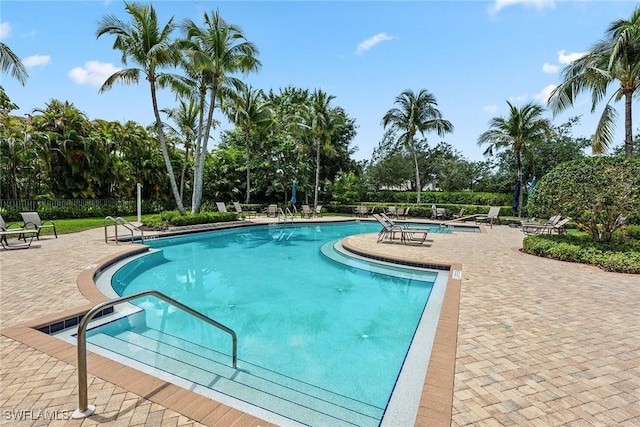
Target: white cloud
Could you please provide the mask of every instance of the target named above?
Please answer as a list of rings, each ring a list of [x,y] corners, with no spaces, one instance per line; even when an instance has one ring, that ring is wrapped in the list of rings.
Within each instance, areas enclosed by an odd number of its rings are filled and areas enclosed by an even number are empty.
[[[34,55],[27,57],[21,61],[26,68],[32,68],[38,66],[43,66],[51,62],[51,56],[49,55]]]
[[[557,73],[559,69],[559,66],[554,64],[544,63],[542,67],[542,70],[544,73],[553,74]]]
[[[580,59],[581,58],[587,54],[587,52],[578,52],[568,53],[564,50],[560,50],[559,52],[558,50],[558,61],[562,64],[569,64],[576,60]]]
[[[0,22],[0,40],[4,39],[9,37],[11,33],[11,27],[9,23],[10,22],[3,21],[5,22]]]
[[[551,92],[558,86],[552,84],[545,87],[538,93],[533,96],[534,99],[546,105],[549,99]]]
[[[83,67],[75,67],[68,73],[69,77],[75,82],[81,85],[87,84],[96,87],[100,87],[108,77],[121,69],[116,67],[110,63],[104,63],[97,61],[89,61],[85,63]]]
[[[555,0],[495,0],[489,9],[489,13],[497,13],[501,10],[507,7],[520,4],[529,7],[534,7],[538,9],[542,9],[547,7],[554,8],[555,6]]]
[[[483,108],[483,110],[487,113],[494,114],[496,113],[498,109],[496,105],[488,105]]]
[[[513,103],[517,103],[525,101],[530,97],[526,94],[522,94],[524,95],[513,96],[509,98],[509,102],[510,101]]]
[[[363,41],[358,45],[355,54],[359,55],[372,48],[376,45],[382,42],[394,39],[394,37],[387,34],[388,33],[382,32],[384,33],[379,33],[368,39]]]

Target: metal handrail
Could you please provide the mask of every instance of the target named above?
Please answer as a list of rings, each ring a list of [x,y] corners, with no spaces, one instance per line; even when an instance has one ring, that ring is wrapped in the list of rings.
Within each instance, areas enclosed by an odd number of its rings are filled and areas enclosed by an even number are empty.
[[[114,237],[117,245],[118,241],[118,226],[119,224],[126,228],[130,232],[131,240],[133,241],[133,230],[140,232],[141,240],[144,244],[144,231],[132,223],[121,217],[115,218],[111,216],[106,216],[104,221],[105,243],[109,242],[108,241],[108,219],[114,222],[115,235]]]
[[[105,309],[130,300],[145,296],[154,296],[170,304],[175,306],[205,322],[231,335],[232,339],[232,365],[235,370],[237,367],[237,335],[233,330],[222,324],[206,316],[162,293],[154,290],[146,290],[133,294],[117,298],[98,304],[86,313],[78,325],[77,344],[78,370],[79,408],[73,413],[72,418],[76,419],[88,417],[93,414],[95,410],[95,406],[88,404],[87,362],[86,347],[86,330],[89,323],[97,313]]]

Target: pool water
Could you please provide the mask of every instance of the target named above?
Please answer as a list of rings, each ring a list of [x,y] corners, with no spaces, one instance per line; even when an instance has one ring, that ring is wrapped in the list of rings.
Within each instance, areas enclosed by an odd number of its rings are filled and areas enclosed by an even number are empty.
[[[318,224],[302,226],[256,226],[153,240],[146,242],[157,251],[123,267],[112,276],[112,286],[119,295],[127,295],[149,289],[158,290],[233,329],[238,335],[238,370],[273,372],[297,382],[379,409],[380,418],[387,404],[438,273],[389,267],[381,270],[364,261],[354,261],[345,265],[322,254],[320,248],[324,244],[352,234],[377,232],[381,229],[377,223],[355,222],[339,224]],[[133,322],[165,335],[168,341],[176,337],[194,344],[190,352],[197,354],[213,351],[230,356],[231,341],[228,335],[154,298],[143,298],[133,302],[144,310],[144,320],[126,323],[124,329],[131,329]],[[122,332],[122,327],[111,326],[92,330],[89,340],[100,332],[114,336]],[[189,346],[182,342],[174,345],[184,351]]]

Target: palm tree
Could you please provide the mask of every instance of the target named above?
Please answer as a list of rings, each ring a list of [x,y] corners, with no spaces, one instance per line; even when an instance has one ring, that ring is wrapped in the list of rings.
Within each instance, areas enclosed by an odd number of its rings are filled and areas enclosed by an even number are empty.
[[[314,194],[314,211],[318,205],[320,170],[321,162],[320,158],[321,148],[328,147],[331,143],[331,138],[335,130],[338,119],[330,106],[331,102],[336,96],[328,95],[323,91],[319,89],[314,91],[311,97],[311,104],[308,111],[308,121],[307,126],[311,131],[316,152],[316,164]]]
[[[129,68],[118,71],[111,75],[103,84],[99,91],[101,93],[111,89],[115,82],[120,82],[126,84],[138,84],[142,72],[149,83],[154,114],[158,137],[171,187],[180,215],[186,215],[169,155],[168,147],[163,130],[157,100],[157,80],[161,74],[157,70],[163,67],[176,65],[180,58],[180,53],[169,37],[175,28],[173,17],[162,28],[159,24],[157,15],[153,6],[125,2],[125,9],[132,19],[131,24],[122,21],[114,15],[107,15],[99,22],[96,37],[98,38],[107,33],[116,37],[113,47],[122,51],[122,63],[126,65],[129,60],[139,65],[142,68]]]
[[[417,194],[417,204],[420,204],[421,196],[421,186],[418,159],[418,149],[415,137],[418,132],[422,135],[429,131],[436,131],[438,135],[442,137],[447,133],[453,131],[454,127],[452,123],[442,118],[442,114],[437,108],[436,98],[427,89],[421,89],[417,95],[411,90],[405,90],[396,98],[395,102],[398,106],[387,111],[383,118],[383,127],[391,126],[393,131],[400,132],[396,140],[396,144],[402,144],[411,152],[415,167]]]
[[[184,161],[181,173],[179,190],[181,199],[184,195],[184,190],[186,171],[189,161],[190,155],[190,151],[197,136],[198,132],[198,119],[201,109],[193,98],[184,99],[180,98],[178,108],[164,109],[162,110],[168,117],[174,121],[176,128],[166,125],[172,132],[180,138],[185,150]]]
[[[490,129],[481,134],[478,139],[478,145],[489,144],[483,154],[492,156],[495,151],[505,148],[509,148],[513,151],[516,161],[519,190],[518,209],[518,216],[521,216],[523,195],[522,188],[522,154],[528,152],[529,146],[548,137],[551,131],[551,125],[548,119],[540,118],[544,111],[540,105],[529,103],[519,108],[507,101],[511,113],[507,118],[501,117],[494,117],[490,122]]]
[[[226,109],[227,115],[234,125],[241,129],[244,135],[246,163],[246,192],[245,203],[250,203],[250,199],[251,187],[250,183],[251,161],[251,139],[258,129],[268,126],[273,122],[273,112],[265,99],[265,95],[263,91],[254,89],[250,86],[245,86],[241,92],[236,94],[231,100]]]
[[[578,94],[590,90],[592,99],[592,113],[607,94],[610,85],[617,82],[619,86],[607,101],[597,126],[592,143],[592,151],[599,154],[606,152],[613,142],[615,122],[618,114],[611,104],[611,100],[618,101],[624,98],[625,110],[625,156],[629,157],[633,155],[632,116],[632,100],[640,85],[640,6],[634,11],[630,20],[619,20],[611,23],[607,30],[605,39],[595,44],[591,51],[581,58],[566,66],[562,71],[563,81],[551,94],[548,103],[555,115],[572,106]]]
[[[28,77],[26,69],[21,61],[15,53],[4,43],[0,42],[0,69],[4,72],[9,72],[15,78],[24,86]]]
[[[229,24],[222,19],[218,11],[210,13],[204,12],[204,28],[200,27],[190,20],[186,20],[182,26],[191,45],[190,49],[187,53],[191,60],[191,68],[202,75],[209,90],[209,107],[206,124],[203,128],[205,134],[198,138],[198,143],[196,147],[196,158],[194,182],[192,212],[198,212],[201,204],[203,188],[204,162],[207,151],[207,146],[213,121],[213,114],[216,104],[219,100],[225,86],[233,85],[237,88],[241,87],[241,82],[230,75],[237,72],[248,72],[256,70],[262,65],[257,58],[258,50],[256,46],[247,40],[239,27]]]

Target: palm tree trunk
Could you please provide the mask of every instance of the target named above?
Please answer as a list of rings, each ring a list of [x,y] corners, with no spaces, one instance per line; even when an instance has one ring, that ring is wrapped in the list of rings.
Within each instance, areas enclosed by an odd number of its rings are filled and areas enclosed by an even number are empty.
[[[416,177],[417,201],[417,205],[420,205],[421,201],[421,186],[419,170],[417,154],[417,152],[412,142],[411,145],[411,149],[413,157],[415,169]]]
[[[632,92],[626,92],[625,95],[625,157],[633,157],[633,147],[632,124]]]
[[[215,82],[210,92],[210,104],[207,119],[207,123],[205,127],[205,132],[202,144],[199,161],[198,175],[196,178],[196,185],[194,189],[194,208],[196,212],[199,212],[202,204],[203,182],[204,168],[207,151],[208,140],[210,136],[210,132],[213,120],[213,114],[215,106],[215,102],[217,91],[217,86]]]
[[[250,148],[249,144],[250,144],[249,132],[247,131],[245,135],[246,158],[246,197],[245,201],[248,205],[250,202],[250,193],[251,189],[250,184]]]
[[[314,210],[317,208],[318,202],[319,180],[320,170],[320,139],[316,137],[316,167],[315,178],[314,201]]]
[[[192,206],[191,213],[199,213],[199,207],[196,202],[196,194],[200,194],[202,190],[197,186],[200,182],[197,177],[201,175],[200,170],[200,159],[202,151],[202,146],[204,127],[203,125],[204,121],[204,110],[206,91],[201,91],[199,97],[199,109],[200,107],[199,115],[198,134],[195,146],[194,159],[193,189],[192,192]]]
[[[177,207],[181,215],[186,215],[185,211],[176,181],[175,176],[169,155],[167,146],[162,127],[161,119],[159,113],[155,88],[155,80],[152,75],[149,77],[153,109],[157,127],[158,137],[160,141],[162,153],[164,158],[168,176],[170,181],[171,188],[176,202]]]
[[[519,186],[518,191],[518,216],[520,219],[521,215],[523,199],[523,195],[522,188],[523,188],[522,181],[522,166],[520,154],[519,150],[516,154],[517,165],[518,185]]]
[[[183,199],[184,195],[184,188],[186,172],[189,155],[189,148],[190,142],[185,148],[185,161],[183,165],[181,173],[180,188],[180,198]]]

